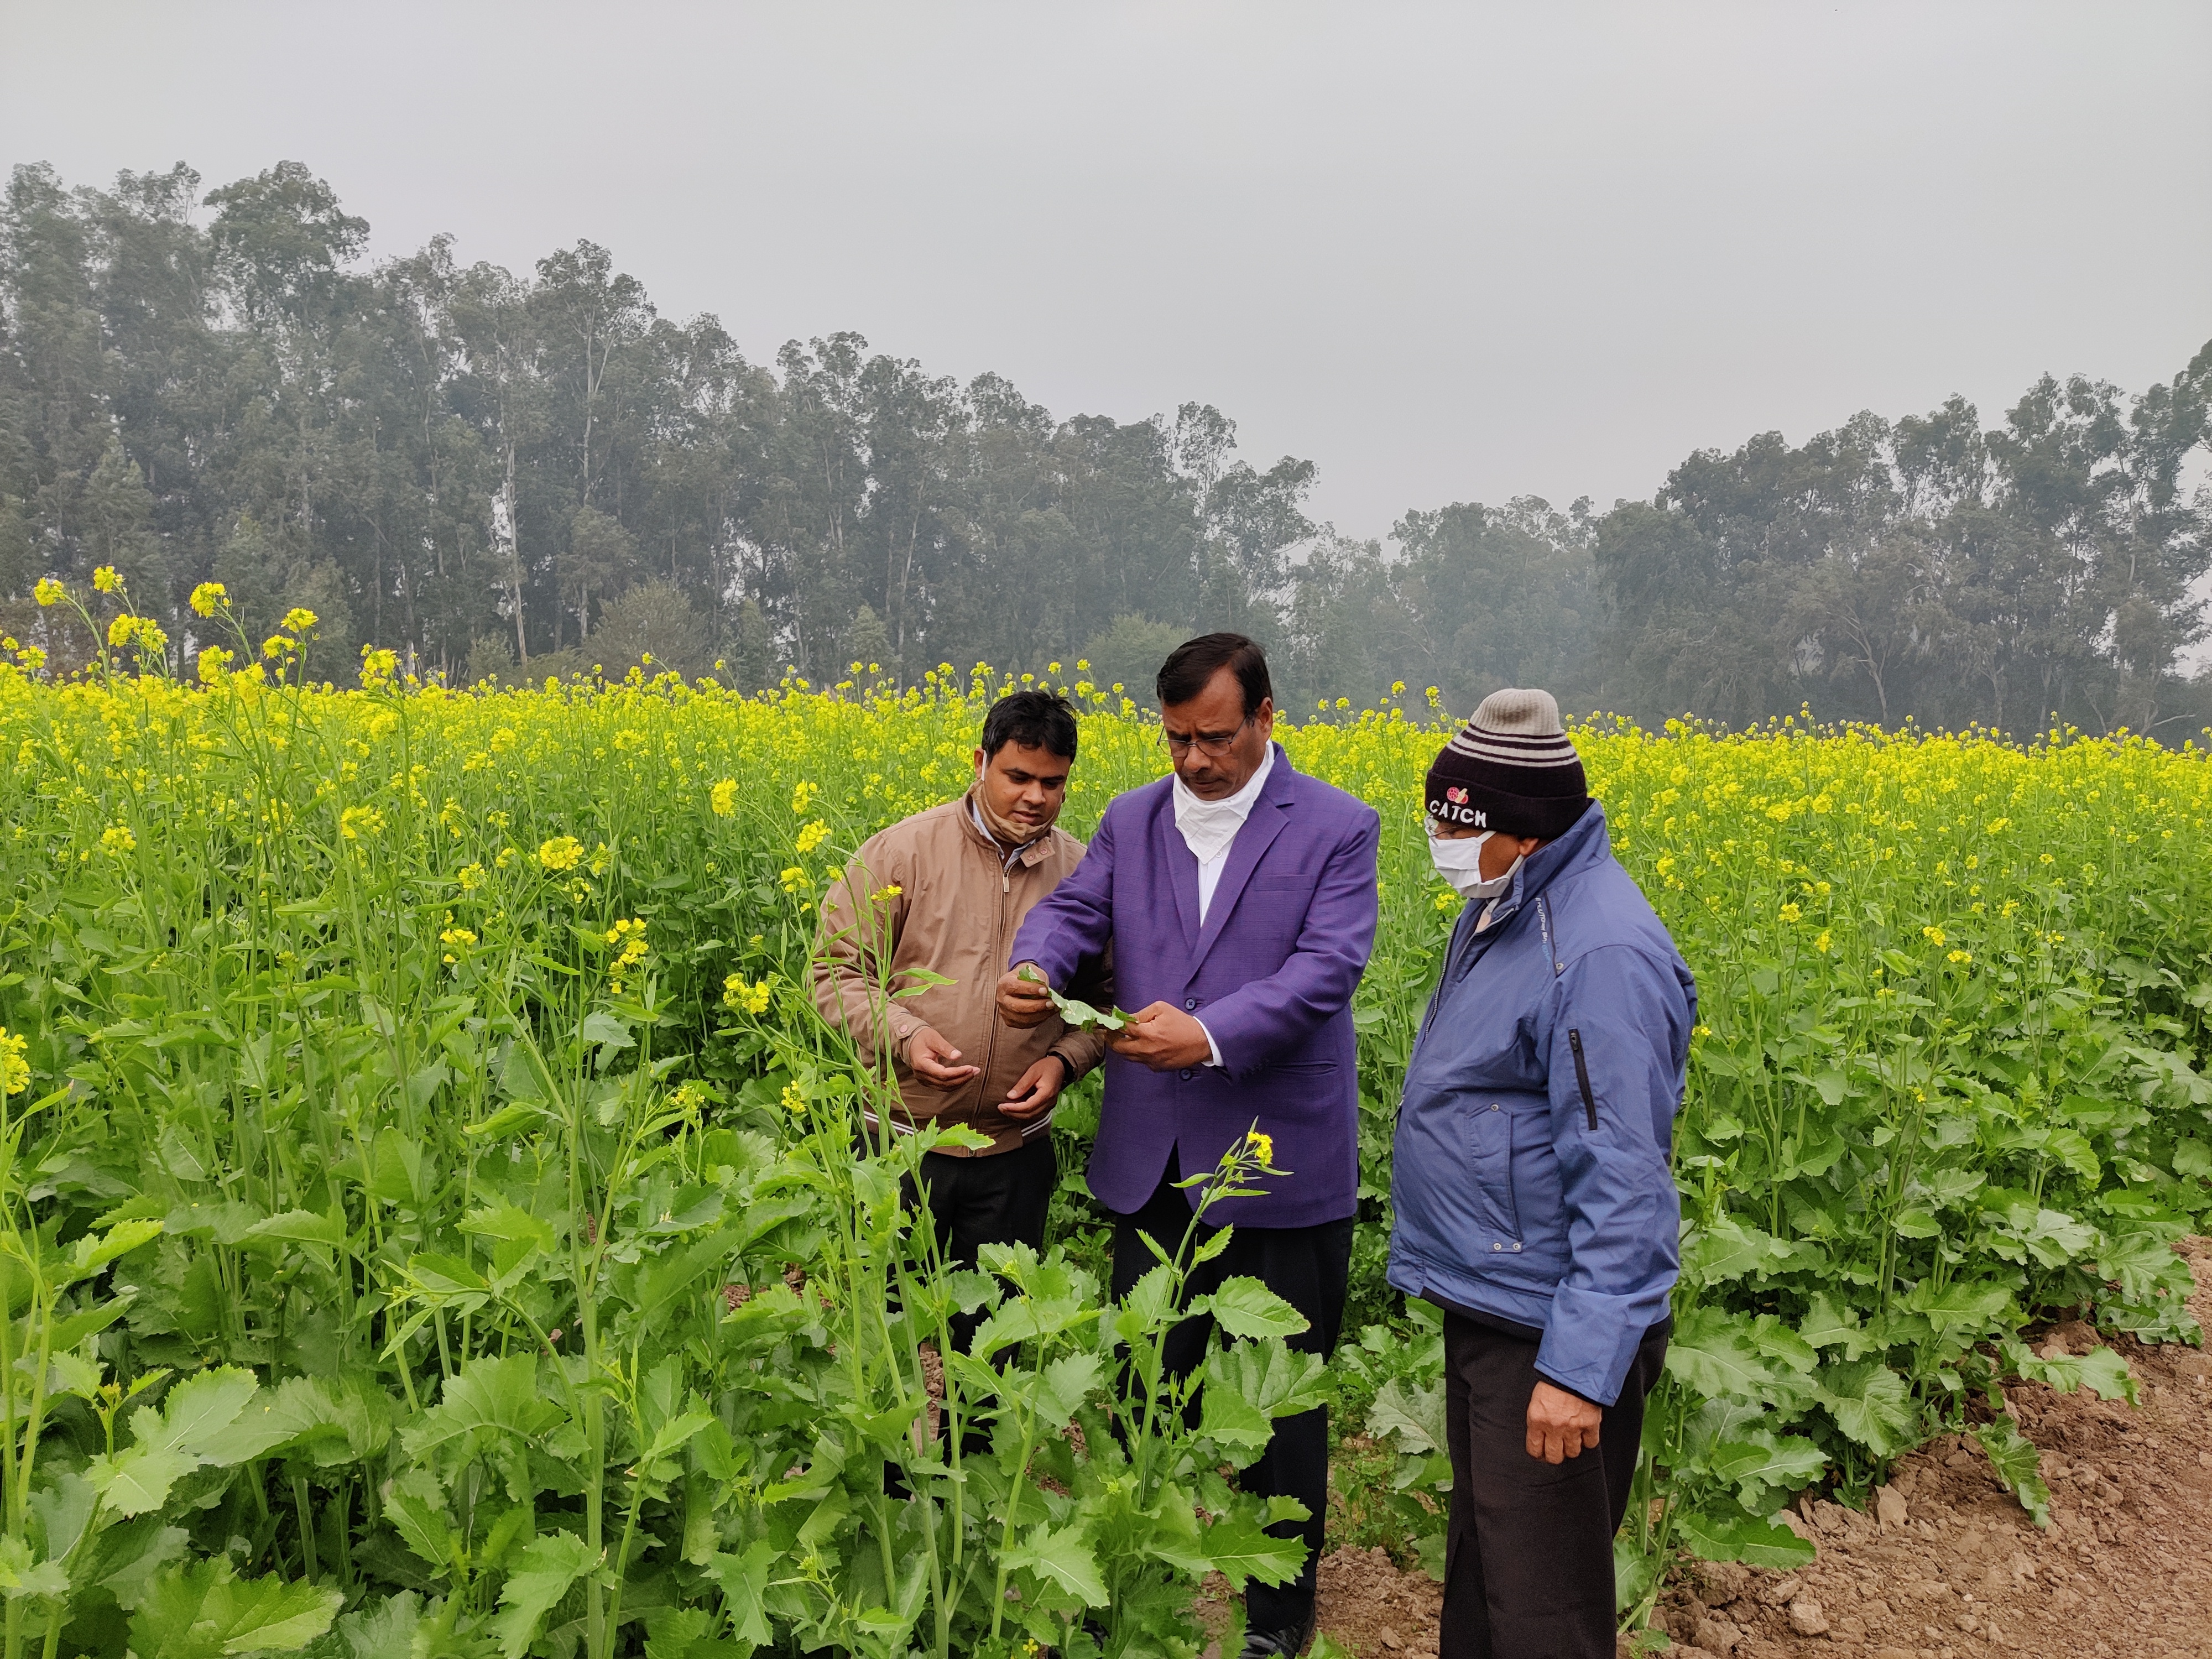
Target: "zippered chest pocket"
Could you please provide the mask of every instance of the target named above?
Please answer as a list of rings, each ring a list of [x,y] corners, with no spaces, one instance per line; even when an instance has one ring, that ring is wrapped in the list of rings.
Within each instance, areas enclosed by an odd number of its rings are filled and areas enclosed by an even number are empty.
[[[1474,1182],[1478,1249],[1487,1255],[1516,1255],[1522,1247],[1513,1183],[1513,1144],[1521,1115],[1507,1109],[1502,1103],[1478,1097],[1462,1108],[1462,1124]],[[1522,1125],[1516,1132],[1525,1134],[1530,1130]]]

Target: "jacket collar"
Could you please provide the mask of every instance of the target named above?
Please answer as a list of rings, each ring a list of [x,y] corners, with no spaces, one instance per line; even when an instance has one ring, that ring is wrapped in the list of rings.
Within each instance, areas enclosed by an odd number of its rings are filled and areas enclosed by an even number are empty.
[[[958,803],[957,817],[967,836],[988,850],[1007,869],[1018,863],[1025,868],[1032,867],[1047,855],[1059,830],[1056,823],[1042,835],[1011,854],[982,826],[975,798],[978,786],[972,781]]]
[[[1601,804],[1595,799],[1564,835],[1541,847],[1523,860],[1507,891],[1499,897],[1489,933],[1496,933],[1511,915],[1541,896],[1549,886],[1564,874],[1585,869],[1610,858],[1609,836]]]

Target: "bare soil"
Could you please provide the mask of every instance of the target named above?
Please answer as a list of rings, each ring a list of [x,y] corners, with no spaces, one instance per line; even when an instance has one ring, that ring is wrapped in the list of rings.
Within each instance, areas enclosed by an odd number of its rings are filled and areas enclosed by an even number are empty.
[[[2123,1337],[2115,1341],[2140,1385],[2141,1407],[2027,1384],[2008,1390],[2009,1406],[2041,1456],[2053,1497],[2051,1527],[2039,1530],[2002,1486],[1972,1437],[1945,1437],[1903,1459],[1867,1513],[1813,1499],[1786,1517],[1820,1550],[1817,1563],[1790,1576],[1736,1566],[1697,1566],[1668,1585],[1657,1615],[1682,1659],[1972,1659],[2012,1654],[2081,1656],[2088,1659],[2212,1659],[2212,1354],[2177,1345],[2145,1347]],[[1442,1590],[1425,1573],[1400,1571],[1382,1550],[1339,1550],[1320,1565],[1320,1626],[1363,1659],[1434,1659]],[[2201,1324],[2212,1330],[2212,1239],[2185,1243],[2198,1285],[2191,1304]],[[2085,1324],[2069,1323],[2032,1335],[2039,1350],[2054,1342],[2077,1355],[2104,1339]]]

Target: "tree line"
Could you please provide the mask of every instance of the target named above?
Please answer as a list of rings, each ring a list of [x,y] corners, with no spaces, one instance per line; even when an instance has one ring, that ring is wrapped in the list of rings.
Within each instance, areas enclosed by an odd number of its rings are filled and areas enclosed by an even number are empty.
[[[1542,683],[1573,706],[1747,722],[1809,702],[1821,716],[2031,729],[2053,715],[2095,729],[2179,730],[2211,714],[2206,684],[2183,671],[2205,630],[2195,588],[2212,564],[2212,501],[2203,485],[2212,349],[2140,397],[2087,379],[2042,380],[1990,430],[1963,400],[1893,422],[1867,413],[1796,448],[1774,434],[1685,459],[1651,500],[1557,508],[1537,498],[1407,511],[1386,542],[1353,540],[1308,517],[1314,463],[1243,459],[1232,420],[1199,402],[1141,421],[1051,414],[995,374],[961,385],[842,332],[750,362],[713,315],[672,321],[592,243],[549,253],[527,276],[459,259],[447,236],[403,258],[366,260],[367,224],[305,167],[289,162],[210,191],[188,166],[70,188],[46,165],[16,167],[0,210],[0,622],[65,672],[91,648],[31,599],[37,580],[115,567],[138,610],[166,621],[180,669],[196,641],[185,598],[198,581],[222,580],[256,637],[294,605],[315,611],[325,673],[371,642],[453,684],[659,665],[750,687],[863,671],[910,681],[939,663],[1073,670],[1141,695],[1164,651],[1193,630],[1235,627],[1269,643],[1287,697],[1370,699],[1403,680],[1463,710],[1500,684]]]

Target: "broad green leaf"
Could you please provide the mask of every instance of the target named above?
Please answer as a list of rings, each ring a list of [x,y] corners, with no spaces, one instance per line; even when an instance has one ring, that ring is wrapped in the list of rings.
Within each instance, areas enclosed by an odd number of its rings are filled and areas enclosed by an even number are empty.
[[[1095,1352],[1065,1355],[1044,1367],[1030,1403],[1046,1431],[1055,1434],[1062,1431],[1100,1382],[1104,1361]]]
[[[49,1340],[52,1350],[74,1350],[88,1338],[100,1334],[130,1310],[138,1294],[137,1288],[129,1288],[94,1305],[55,1321]]]
[[[1410,1389],[1402,1378],[1392,1377],[1378,1391],[1367,1419],[1367,1432],[1378,1437],[1393,1437],[1401,1451],[1415,1454],[1442,1453],[1447,1449],[1446,1390],[1441,1381],[1419,1389]]]
[[[1223,1380],[1212,1380],[1202,1389],[1200,1433],[1222,1447],[1244,1452],[1247,1456],[1231,1459],[1241,1467],[1264,1449],[1274,1433],[1273,1419]]]
[[[416,1632],[422,1622],[422,1602],[416,1592],[407,1589],[380,1601],[368,1601],[358,1610],[338,1619],[336,1628],[353,1659],[415,1659]]]
[[[2101,1165],[2089,1140],[2077,1131],[2063,1127],[2053,1127],[2046,1133],[2043,1149],[2093,1188],[2102,1179]]]
[[[123,1522],[102,1530],[97,1541],[98,1557],[90,1567],[100,1587],[108,1592],[125,1612],[134,1611],[151,1592],[163,1569],[184,1558],[190,1537],[183,1528],[161,1524],[156,1517],[148,1516],[142,1520]]]
[[[1202,1535],[1202,1550],[1213,1566],[1229,1580],[1232,1589],[1241,1590],[1249,1578],[1275,1587],[1288,1583],[1301,1571],[1308,1549],[1302,1538],[1279,1538],[1264,1531],[1261,1521],[1241,1504],[1206,1528]]]
[[[1904,1305],[1908,1310],[1923,1316],[1939,1334],[1956,1330],[1976,1336],[1998,1323],[2013,1302],[2009,1286],[1991,1281],[1958,1281],[1937,1290],[1925,1279],[1905,1298]]]
[[[656,1431],[642,1461],[647,1463],[672,1455],[696,1435],[717,1420],[710,1413],[695,1412],[680,1415],[662,1425]]]
[[[131,1419],[137,1451],[149,1459],[148,1476],[160,1480],[151,1459],[176,1459],[182,1466],[159,1484],[165,1493],[168,1482],[204,1460],[208,1450],[240,1417],[258,1390],[252,1373],[240,1367],[221,1367],[198,1373],[174,1386],[159,1409],[141,1407]]]
[[[1710,1397],[1738,1396],[1778,1403],[1796,1398],[1802,1385],[1762,1353],[1752,1336],[1750,1324],[1701,1304],[1682,1316],[1666,1354],[1665,1367],[1697,1393]]]
[[[1748,1334],[1752,1343],[1764,1357],[1778,1361],[1790,1370],[1802,1373],[1814,1370],[1820,1358],[1813,1345],[1771,1314],[1759,1314],[1753,1319]]]
[[[151,1241],[164,1231],[164,1223],[157,1219],[143,1218],[118,1221],[100,1236],[88,1235],[77,1240],[66,1273],[60,1277],[64,1284],[90,1276],[117,1258]]]
[[[2007,1413],[1974,1428],[1973,1432],[1998,1475],[2040,1528],[2050,1525],[2050,1493],[2039,1472],[2039,1455],[2036,1448],[2020,1433],[2016,1421]]]
[[[1224,1381],[1273,1419],[1306,1411],[1328,1403],[1333,1390],[1326,1363],[1320,1356],[1292,1349],[1278,1337],[1255,1342],[1238,1342],[1208,1357],[1206,1372],[1208,1378]]]
[[[498,1240],[529,1243],[549,1253],[556,1248],[556,1237],[552,1226],[543,1219],[510,1202],[472,1212],[457,1224],[463,1233]]]
[[[2122,1356],[2113,1348],[2100,1346],[2078,1360],[2080,1381],[2103,1399],[2111,1400],[2124,1397],[2131,1406],[2139,1403],[2138,1387]]]
[[[580,1038],[586,1045],[604,1045],[617,1050],[634,1046],[629,1024],[618,1018],[604,1011],[595,1011],[586,1017],[580,1031]]]
[[[20,1537],[0,1538],[0,1596],[10,1601],[28,1597],[40,1597],[59,1602],[67,1598],[71,1585],[61,1562],[51,1559],[33,1562],[28,1544]]]
[[[1818,1557],[1815,1547],[1784,1526],[1745,1512],[1724,1498],[1715,1505],[1684,1510],[1675,1521],[1679,1535],[1692,1552],[1705,1559],[1719,1562],[1736,1561],[1776,1571],[1788,1571],[1810,1565]]]
[[[72,1554],[92,1518],[98,1496],[86,1476],[72,1472],[61,1474],[52,1486],[40,1487],[31,1495],[31,1508],[38,1518],[40,1553],[49,1559],[62,1560]]]
[[[523,1659],[545,1614],[562,1601],[575,1581],[595,1566],[598,1559],[584,1540],[571,1533],[556,1532],[539,1536],[526,1547],[501,1589],[499,1612],[490,1622],[506,1659]]]
[[[647,1638],[645,1644],[645,1659],[694,1659],[694,1644],[702,1644],[711,1619],[707,1608],[665,1607],[656,1609],[647,1616]]]
[[[1682,1274],[1693,1284],[1710,1285],[1732,1281],[1759,1270],[1769,1261],[1775,1242],[1771,1235],[1755,1227],[1747,1227],[1723,1212],[1697,1234],[1683,1254]]]
[[[543,1058],[534,1044],[526,1037],[514,1042],[500,1078],[502,1089],[514,1102],[551,1104],[561,1100],[561,1095]],[[507,1133],[505,1129],[494,1131],[487,1124],[480,1133]]]
[[[1816,1397],[1847,1436],[1881,1457],[1892,1456],[1909,1444],[1916,1417],[1905,1377],[1875,1359],[1829,1364],[1818,1374]]]
[[[707,1571],[708,1576],[722,1590],[734,1638],[740,1643],[765,1645],[772,1637],[765,1606],[769,1570],[779,1553],[775,1544],[765,1539],[754,1542],[742,1555],[716,1553]]]
[[[385,1513],[410,1549],[441,1576],[453,1569],[453,1530],[444,1506],[443,1497],[425,1470],[410,1470],[395,1482],[385,1502]]]
[[[1005,1564],[1011,1568],[1026,1570],[1054,1584],[1086,1607],[1102,1606],[1109,1599],[1091,1547],[1083,1536],[1080,1523],[1071,1522],[1056,1532],[1040,1523],[1005,1554]]]
[[[1242,1338],[1284,1337],[1299,1334],[1310,1328],[1310,1322],[1285,1300],[1255,1277],[1240,1276],[1228,1279],[1206,1299],[1215,1319],[1231,1335]]]
[[[1765,1486],[1792,1491],[1812,1482],[1826,1468],[1827,1460],[1813,1442],[1799,1435],[1778,1435],[1761,1427],[1739,1431],[1740,1437],[1721,1445],[1709,1455],[1707,1470],[1722,1481],[1735,1486],[1747,1501]]]
[[[344,1597],[340,1589],[277,1578],[237,1579],[227,1559],[218,1557],[167,1571],[157,1578],[130,1620],[131,1646],[138,1659],[225,1659],[258,1652],[297,1650],[326,1632]]]
[[[536,1359],[527,1354],[472,1360],[443,1385],[440,1404],[428,1411],[419,1423],[404,1430],[402,1436],[410,1455],[419,1460],[437,1445],[476,1430],[494,1431],[528,1437],[543,1432],[565,1416],[563,1408],[540,1392]]]
[[[201,1454],[205,1462],[225,1467],[291,1447],[313,1438],[326,1438],[343,1447],[349,1440],[343,1411],[321,1380],[293,1376],[273,1389],[263,1389],[233,1423],[202,1441]]]
[[[1873,1346],[1872,1340],[1862,1325],[1856,1312],[1843,1305],[1826,1290],[1812,1293],[1806,1317],[1799,1328],[1799,1335],[1814,1349],[1841,1346],[1844,1359],[1857,1358]]]
[[[519,1133],[543,1121],[546,1112],[537,1097],[530,1100],[512,1102],[486,1119],[464,1126],[464,1133],[471,1136],[492,1138]]]
[[[293,1210],[267,1218],[248,1228],[245,1236],[246,1242],[265,1241],[343,1248],[349,1237],[344,1224],[336,1218],[304,1210]]]

